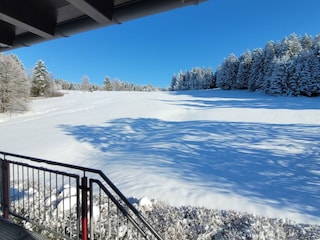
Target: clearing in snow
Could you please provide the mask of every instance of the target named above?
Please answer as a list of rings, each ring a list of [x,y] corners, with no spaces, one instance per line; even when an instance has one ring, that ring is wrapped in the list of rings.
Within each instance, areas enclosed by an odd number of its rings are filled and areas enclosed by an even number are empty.
[[[188,205],[218,209],[233,210],[271,217],[292,219],[297,222],[319,223],[320,217],[320,97],[311,98],[301,97],[276,97],[245,91],[202,90],[202,91],[168,92],[66,92],[65,97],[33,100],[29,112],[17,115],[0,115],[1,151],[9,152],[79,165],[103,170],[126,196],[140,198],[145,196],[166,202],[175,206]]]

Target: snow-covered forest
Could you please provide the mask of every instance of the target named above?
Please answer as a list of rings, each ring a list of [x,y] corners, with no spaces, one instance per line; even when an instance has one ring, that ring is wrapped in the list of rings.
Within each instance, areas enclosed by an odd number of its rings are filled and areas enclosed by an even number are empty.
[[[198,89],[219,88],[228,90],[233,89],[247,89],[251,91],[257,91],[272,95],[279,95],[296,96],[300,95],[307,96],[316,96],[320,95],[320,35],[313,38],[309,35],[305,35],[301,37],[295,34],[291,35],[278,42],[271,41],[267,42],[264,48],[257,48],[252,51],[248,50],[237,58],[234,54],[230,54],[217,69],[214,74],[211,68],[195,68],[190,71],[182,72],[172,77],[171,90],[185,90]]]

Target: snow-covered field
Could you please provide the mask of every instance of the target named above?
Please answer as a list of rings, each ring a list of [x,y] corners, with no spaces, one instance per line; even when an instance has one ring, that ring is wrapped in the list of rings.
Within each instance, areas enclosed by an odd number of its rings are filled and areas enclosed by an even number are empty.
[[[144,196],[166,202],[173,206],[187,205],[252,213],[268,217],[287,218],[297,222],[320,223],[320,98],[290,97],[273,97],[251,92],[241,91],[208,90],[204,91],[169,92],[68,92],[65,97],[33,100],[29,112],[18,115],[0,115],[0,150],[52,160],[71,163],[93,168],[102,169],[126,196],[139,198]]]

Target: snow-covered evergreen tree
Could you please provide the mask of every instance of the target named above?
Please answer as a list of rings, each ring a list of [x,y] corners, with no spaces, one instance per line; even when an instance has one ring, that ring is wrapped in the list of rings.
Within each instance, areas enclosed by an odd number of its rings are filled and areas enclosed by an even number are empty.
[[[261,89],[263,85],[264,75],[264,71],[263,73],[264,67],[263,69],[264,64],[263,59],[263,50],[260,48],[258,48],[254,50],[252,54],[252,63],[249,71],[248,80],[248,89],[251,91],[255,91]]]
[[[305,73],[308,73],[309,70],[306,71],[306,65],[308,61],[307,60],[304,55],[300,55],[296,60],[292,66],[294,69],[292,77],[289,80],[288,86],[290,90],[289,89],[290,93],[289,95],[296,96],[301,94],[300,88],[300,84],[303,82],[301,81],[308,80],[304,77],[310,78]],[[307,84],[307,82],[304,83]]]
[[[222,65],[217,73],[217,85],[218,87],[226,90],[235,89],[236,89],[236,82],[237,74],[239,66],[239,62],[236,56],[232,53],[230,55],[228,59],[224,59],[224,61]]]
[[[279,52],[279,47],[280,43],[276,44],[272,41],[268,41],[263,51],[263,73],[264,77],[262,85],[267,86],[269,85],[265,83],[268,82],[269,82],[272,74],[274,65],[274,61],[276,58]]]
[[[296,73],[298,76],[298,91],[300,95],[309,96],[311,96],[309,89],[309,84],[311,76],[309,60],[308,58],[305,58],[305,62],[304,60],[301,64],[301,68]]]
[[[207,89],[215,87],[215,83],[214,81],[212,68],[199,67],[195,67],[190,71],[183,72],[181,71],[177,74],[179,75],[173,75],[171,83],[171,90],[175,91],[180,90],[192,90],[203,89]]]
[[[250,70],[250,69],[252,62],[252,58],[250,50],[247,50],[246,52],[239,57],[239,68],[237,73],[236,82],[236,88],[239,89],[247,89],[248,87],[248,81]]]
[[[171,87],[169,88],[173,91],[175,91],[179,90],[178,87],[178,80],[176,75],[175,73],[172,77],[171,83]]]
[[[108,91],[112,91],[113,89],[110,77],[108,76],[106,76],[104,80],[102,90]]]
[[[320,95],[320,37],[316,38],[315,38],[313,46],[311,51],[310,52],[310,65],[311,77],[309,87],[310,92],[310,96],[315,96]]]
[[[310,36],[306,34],[301,38],[300,43],[301,41],[302,51],[307,52],[309,52],[311,49],[313,44],[313,40],[312,36]]]
[[[0,54],[0,112],[8,112],[23,111],[27,110],[28,104],[28,99],[30,92],[30,82],[26,74],[22,64],[16,56],[12,55],[8,55]]]
[[[272,95],[282,95],[287,92],[286,88],[288,88],[287,84],[289,79],[288,68],[288,63],[286,58],[275,58],[273,65],[273,69],[271,77],[268,79],[268,83],[266,85],[264,89],[267,94]]]
[[[300,39],[295,33],[291,34],[288,39],[286,36],[282,41],[280,45],[280,52],[278,56],[279,57],[284,57],[288,58],[297,57],[301,52],[303,48],[302,47]]]
[[[48,97],[53,96],[56,94],[56,90],[54,84],[52,76],[50,76],[45,65],[44,61],[40,60],[36,63],[36,64],[33,71],[33,75],[31,85],[31,96],[35,97],[44,96]]]

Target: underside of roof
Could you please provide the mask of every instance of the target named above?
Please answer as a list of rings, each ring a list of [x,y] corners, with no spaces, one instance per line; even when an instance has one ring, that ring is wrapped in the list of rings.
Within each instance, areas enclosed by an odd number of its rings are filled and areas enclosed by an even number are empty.
[[[102,27],[118,24],[138,18],[193,4],[197,4],[207,0],[1,0],[0,9],[0,52],[25,46],[29,46],[41,42],[62,37],[67,37],[74,34]]]

